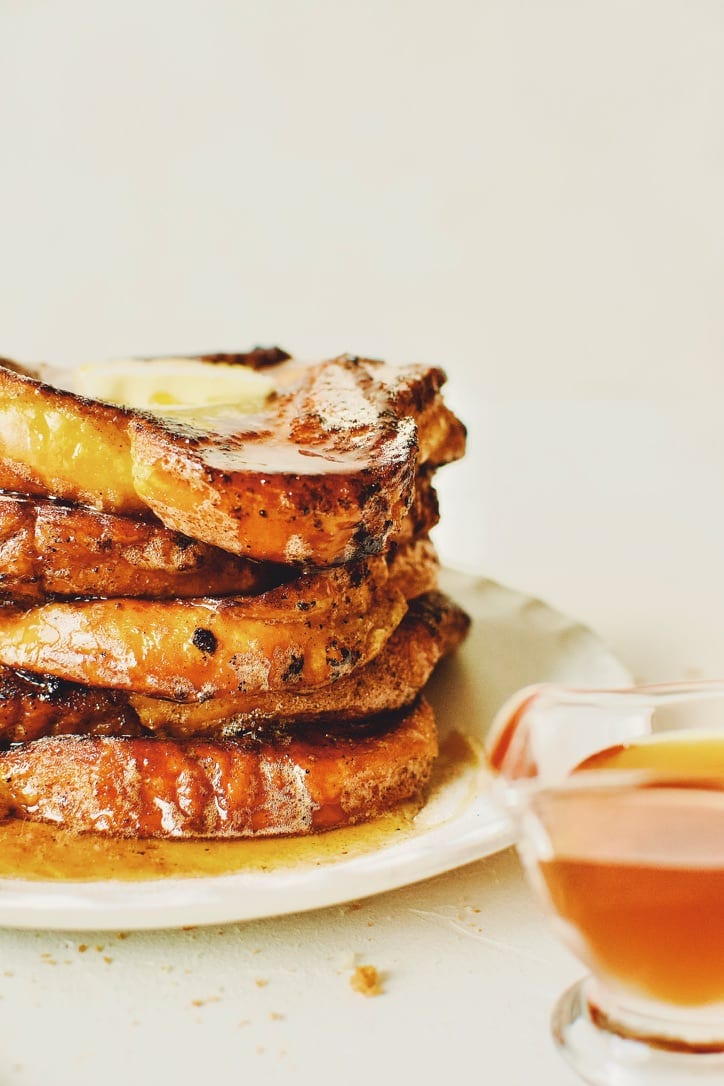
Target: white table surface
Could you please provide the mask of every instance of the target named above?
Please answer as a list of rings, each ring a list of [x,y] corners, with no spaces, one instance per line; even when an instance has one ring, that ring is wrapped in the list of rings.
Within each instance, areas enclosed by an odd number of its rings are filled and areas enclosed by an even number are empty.
[[[641,679],[724,675],[723,363],[724,217],[722,10],[719,3],[653,0],[619,4],[484,0],[369,0],[368,4],[243,0],[132,0],[113,6],[82,0],[0,2],[0,354],[57,360],[244,347],[272,341],[310,358],[349,349],[396,361],[440,361],[451,373],[450,397],[471,428],[469,457],[440,476],[444,520],[437,537],[446,559],[544,598],[594,627]],[[0,931],[0,1086],[238,1083],[490,1083],[499,1086],[574,1086],[547,1033],[551,1004],[582,969],[550,935],[523,881],[514,854],[507,851],[440,878],[350,906],[205,930],[114,935]],[[366,1000],[348,986],[354,963],[373,963],[384,975],[384,995]]]

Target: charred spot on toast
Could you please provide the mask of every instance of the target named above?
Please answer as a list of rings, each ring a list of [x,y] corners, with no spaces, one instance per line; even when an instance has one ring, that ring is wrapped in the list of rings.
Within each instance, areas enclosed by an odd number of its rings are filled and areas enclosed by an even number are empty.
[[[359,498],[360,507],[364,508],[374,496],[378,495],[382,488],[380,481],[373,481],[363,485],[360,491]]]
[[[370,578],[371,574],[370,566],[365,561],[359,561],[348,568],[349,581],[352,588],[359,588],[364,582]]]
[[[360,523],[353,534],[352,539],[355,549],[356,556],[367,556],[377,554],[382,551],[384,544],[384,537],[373,533],[369,529],[364,523]]]
[[[326,661],[331,673],[331,681],[335,682],[342,676],[350,672],[356,665],[360,658],[360,653],[356,650],[341,644],[335,639],[329,642],[327,648]]]
[[[228,364],[233,365],[238,364],[257,370],[273,367],[291,359],[291,355],[279,347],[267,347],[257,346],[244,353],[231,353],[221,352],[205,354],[194,356],[200,358],[203,362]]]
[[[282,683],[286,684],[291,683],[298,679],[304,668],[304,653],[291,653],[289,662],[281,677]]]
[[[202,627],[197,627],[194,631],[192,638],[192,642],[195,647],[205,654],[211,655],[216,652],[217,646],[217,639],[214,633],[210,629]]]

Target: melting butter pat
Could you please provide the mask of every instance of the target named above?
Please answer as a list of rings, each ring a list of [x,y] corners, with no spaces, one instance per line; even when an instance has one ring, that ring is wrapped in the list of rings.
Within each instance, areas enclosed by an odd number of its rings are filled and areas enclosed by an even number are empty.
[[[73,391],[77,394],[132,408],[155,411],[161,414],[172,414],[205,407],[231,406],[248,414],[261,409],[274,390],[274,383],[266,376],[246,366],[206,362],[199,359],[167,357],[149,360],[133,359],[87,364],[74,368],[72,379]]]

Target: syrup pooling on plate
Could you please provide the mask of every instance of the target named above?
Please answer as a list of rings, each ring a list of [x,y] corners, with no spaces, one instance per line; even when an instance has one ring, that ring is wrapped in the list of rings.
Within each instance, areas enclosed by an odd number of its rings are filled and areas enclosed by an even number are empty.
[[[579,766],[574,777],[597,770],[594,788],[564,789],[540,797],[541,814],[551,839],[552,855],[538,864],[551,906],[562,921],[578,952],[613,985],[643,997],[688,1007],[724,1002],[724,736],[691,732],[652,737],[634,744],[616,746],[592,756]],[[605,780],[606,770],[619,771],[608,786]],[[627,784],[620,771],[636,770]]]
[[[366,824],[304,837],[284,837],[223,841],[131,840],[60,831],[47,824],[10,820],[0,825],[0,878],[18,878],[45,881],[149,881],[161,879],[221,876],[241,872],[261,872],[301,866],[318,866],[374,850],[410,833],[418,805],[407,804]]]

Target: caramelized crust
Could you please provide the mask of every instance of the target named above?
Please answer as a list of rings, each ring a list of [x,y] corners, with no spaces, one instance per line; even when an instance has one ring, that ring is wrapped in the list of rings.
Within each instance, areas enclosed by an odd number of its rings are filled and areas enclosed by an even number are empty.
[[[64,736],[38,740],[0,753],[5,811],[9,816],[53,823],[68,830],[124,837],[221,838],[304,834],[365,820],[419,794],[428,781],[437,749],[436,729],[431,707],[422,699],[399,717],[371,721],[365,737],[318,735],[310,740],[281,736],[271,741],[248,737],[211,742],[174,740]]]
[[[406,613],[406,599],[389,578],[384,557],[353,565],[301,576],[290,585],[284,585],[257,596],[158,601],[139,599],[86,600],[48,603],[23,611],[0,607],[0,664],[94,686],[124,689],[180,701],[200,701],[237,692],[314,688],[332,683],[374,657]]]
[[[49,598],[143,596],[155,598],[186,598],[204,595],[257,594],[291,577],[294,572],[287,567],[249,561],[166,529],[159,522],[102,513],[53,501],[0,494],[0,598],[28,605]]]
[[[228,418],[217,413],[184,426],[179,420],[134,420],[130,425],[136,490],[165,524],[235,553],[300,564],[330,564],[381,551],[389,535],[399,529],[411,503],[421,441],[428,455],[444,444],[453,446],[451,416],[438,396],[443,373],[418,367],[393,368],[372,361],[343,357],[317,366],[290,370],[300,378],[290,391],[281,390],[270,408],[256,417]],[[418,420],[427,422],[426,434],[419,433]]]
[[[463,640],[470,626],[466,613],[442,593],[432,592],[411,601],[407,614],[379,654],[371,662],[329,686],[314,691],[241,694],[211,699],[200,704],[182,704],[122,691],[98,689],[8,669],[0,670],[0,740],[11,743],[24,742],[47,735],[66,734],[134,735],[150,733],[167,737],[227,737],[252,729],[303,727],[313,723],[332,727],[340,721],[354,722],[410,704],[422,689],[439,659],[455,649]]]
[[[0,667],[0,742],[15,744],[53,735],[76,734],[136,736],[146,734],[138,715],[125,692],[88,687],[47,676]]]
[[[423,538],[407,544],[390,544],[386,557],[388,564],[390,579],[408,600],[435,590],[438,585],[440,563],[435,547],[429,539]]]
[[[465,429],[443,404],[439,392],[445,376],[439,369],[414,366],[400,367],[346,356],[309,367],[290,360],[268,365],[279,390],[262,412],[251,417],[213,408],[182,421],[120,408],[58,389],[10,367],[0,367],[0,487],[32,495],[48,495],[109,512],[142,515],[152,510],[167,527],[228,551],[260,560],[321,566],[350,561],[382,550],[387,538],[399,528],[411,502],[416,466],[428,462],[433,466],[463,454]]]
[[[437,493],[432,484],[432,469],[424,468],[416,477],[412,503],[407,514],[396,531],[390,536],[390,543],[401,544],[408,543],[420,537],[427,536],[439,521],[439,505]]]
[[[28,606],[52,598],[144,596],[157,599],[256,594],[298,576],[295,567],[249,561],[167,529],[157,521],[103,513],[46,499],[32,499],[0,493],[0,599]],[[395,557],[421,535],[426,535],[438,520],[437,497],[426,472],[416,481],[414,502],[387,550]],[[419,546],[417,555],[409,555],[405,565],[397,558],[396,568],[410,572],[414,561],[420,559],[421,588],[402,589],[406,595],[415,595],[430,588],[430,556]]]

